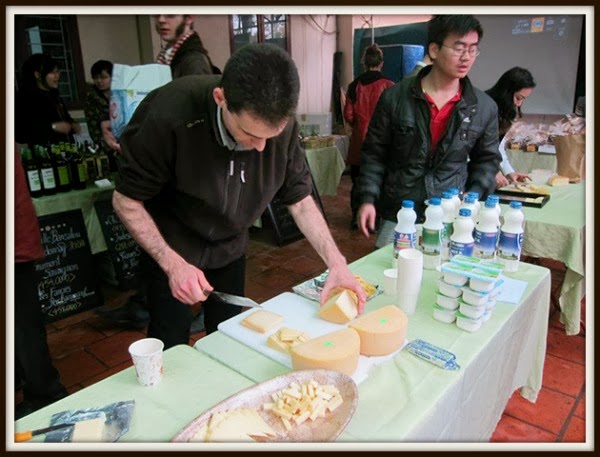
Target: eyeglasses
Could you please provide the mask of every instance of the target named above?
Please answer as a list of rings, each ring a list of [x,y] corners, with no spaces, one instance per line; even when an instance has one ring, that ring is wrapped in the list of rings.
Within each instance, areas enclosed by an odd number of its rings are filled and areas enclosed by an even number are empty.
[[[452,47],[441,44],[441,47],[445,47],[451,49],[454,55],[458,57],[461,57],[467,53],[468,53],[470,57],[477,57],[481,52],[476,45],[472,46],[468,48],[462,45],[457,45]]]

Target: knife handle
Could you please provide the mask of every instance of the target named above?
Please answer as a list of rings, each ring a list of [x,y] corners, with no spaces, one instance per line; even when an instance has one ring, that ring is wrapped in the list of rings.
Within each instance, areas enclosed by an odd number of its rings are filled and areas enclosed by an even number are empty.
[[[25,432],[15,433],[14,438],[15,442],[24,442],[30,440],[32,437],[32,431],[30,430]]]

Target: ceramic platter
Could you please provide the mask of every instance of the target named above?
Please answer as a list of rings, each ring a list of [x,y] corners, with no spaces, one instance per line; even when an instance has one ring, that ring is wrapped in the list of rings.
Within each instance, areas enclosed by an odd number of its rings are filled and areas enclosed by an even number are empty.
[[[323,442],[334,441],[345,428],[354,414],[358,399],[358,392],[356,384],[351,377],[337,371],[319,369],[321,370],[299,370],[275,377],[243,390],[226,399],[204,412],[183,428],[177,435],[172,438],[170,442],[188,442],[194,435],[210,418],[215,412],[239,408],[251,408],[256,410],[267,423],[277,432],[277,436],[267,441],[274,442]],[[339,407],[332,412],[327,412],[325,417],[318,418],[313,421],[308,420],[298,426],[294,424],[291,430],[287,431],[279,418],[270,412],[261,410],[263,403],[272,402],[271,394],[289,387],[290,382],[301,383],[312,379],[321,385],[332,384],[337,387],[344,401]]]

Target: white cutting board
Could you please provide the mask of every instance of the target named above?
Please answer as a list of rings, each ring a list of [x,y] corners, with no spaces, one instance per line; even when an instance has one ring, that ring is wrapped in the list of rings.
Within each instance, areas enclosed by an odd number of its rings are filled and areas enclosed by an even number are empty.
[[[328,322],[318,317],[319,303],[290,292],[286,292],[265,302],[258,308],[252,308],[218,325],[218,330],[270,358],[292,369],[291,356],[266,346],[268,337],[282,327],[287,327],[307,333],[312,339],[328,333],[346,328],[349,324],[337,324]],[[261,334],[242,325],[241,321],[261,308],[275,313],[284,317],[284,321],[269,332]],[[357,384],[367,378],[369,370],[374,366],[394,357],[401,349],[385,356],[360,356],[358,366],[352,377]]]

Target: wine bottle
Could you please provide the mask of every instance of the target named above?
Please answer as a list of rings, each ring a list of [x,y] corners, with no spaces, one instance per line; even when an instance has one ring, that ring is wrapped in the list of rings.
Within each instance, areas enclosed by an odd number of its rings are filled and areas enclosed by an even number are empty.
[[[35,161],[32,156],[30,149],[27,147],[23,147],[21,150],[22,161],[25,172],[27,179],[27,183],[28,187],[31,197],[35,198],[39,197],[43,195],[43,190],[41,180],[40,171]]]
[[[41,180],[43,188],[43,195],[54,195],[57,191],[57,186],[55,178],[55,175],[52,163],[44,147],[37,144],[34,148],[36,152],[36,157],[40,171]]]
[[[72,144],[70,149],[70,153],[68,157],[70,172],[71,170],[71,181],[73,189],[85,189],[87,184],[87,178],[86,167],[82,157],[76,146],[77,145]]]
[[[57,188],[58,192],[66,192],[70,190],[71,186],[69,176],[69,168],[68,164],[66,160],[63,156],[63,151],[65,150],[65,146],[63,142],[58,145],[52,145],[52,157],[53,165],[55,172],[55,179],[57,183]]]

